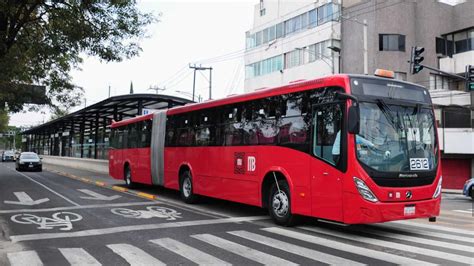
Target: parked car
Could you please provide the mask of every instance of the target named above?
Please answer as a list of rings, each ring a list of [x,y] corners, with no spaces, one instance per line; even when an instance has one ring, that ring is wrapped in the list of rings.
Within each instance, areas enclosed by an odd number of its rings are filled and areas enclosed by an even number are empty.
[[[10,150],[8,151],[4,151],[2,154],[2,162],[10,161],[14,161],[14,152]]]
[[[41,159],[36,153],[32,152],[22,152],[19,157],[16,161],[16,169],[17,171],[26,170],[33,170],[42,171],[42,163]]]
[[[474,198],[474,178],[470,178],[472,179],[467,180],[465,184],[464,185],[463,190],[463,194],[466,196],[470,196],[473,200]]]

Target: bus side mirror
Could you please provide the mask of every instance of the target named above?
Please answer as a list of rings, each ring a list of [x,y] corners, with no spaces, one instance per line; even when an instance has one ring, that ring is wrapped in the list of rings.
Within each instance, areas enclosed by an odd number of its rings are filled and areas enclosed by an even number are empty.
[[[360,113],[358,105],[357,104],[349,107],[348,116],[348,132],[352,134],[358,134],[360,129]]]

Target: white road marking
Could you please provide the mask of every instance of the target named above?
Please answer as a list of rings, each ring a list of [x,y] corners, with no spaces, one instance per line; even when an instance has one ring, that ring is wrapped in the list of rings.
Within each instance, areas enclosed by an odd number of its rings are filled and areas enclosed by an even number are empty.
[[[26,265],[31,266],[42,266],[43,264],[38,255],[35,251],[19,251],[21,252],[8,253],[7,256],[11,266],[22,266]]]
[[[428,239],[419,237],[409,236],[401,234],[398,234],[386,232],[382,232],[368,229],[364,229],[364,232],[384,237],[392,238],[402,240],[414,242],[418,243],[423,244],[445,248],[457,250],[469,252],[474,252],[474,247],[446,242]]]
[[[449,260],[458,262],[472,264],[472,258],[460,255],[418,247],[412,245],[408,245],[387,241],[377,239],[373,238],[360,236],[352,234],[343,233],[327,229],[312,227],[303,226],[298,228],[318,233],[325,234],[337,237],[360,242],[368,244],[376,245],[388,248],[401,250],[402,251],[433,257],[445,260]]]
[[[458,233],[460,234],[474,236],[474,232],[467,230],[459,229],[448,227],[436,225],[427,224],[423,224],[415,222],[401,221],[393,221],[389,223],[391,223],[405,225],[416,227],[420,227],[424,229],[429,229],[441,231],[444,231],[448,233]]]
[[[170,238],[163,238],[149,241],[179,255],[184,257],[189,260],[200,265],[231,265],[230,263],[226,262],[192,247],[180,242]]]
[[[276,227],[266,228],[262,229],[262,230],[273,233],[307,242],[328,247],[334,249],[369,257],[375,259],[381,260],[396,264],[403,265],[413,265],[422,264],[429,265],[429,263],[422,261],[408,258],[387,253],[384,252],[361,247],[345,243],[311,235],[301,233],[297,232]]]
[[[3,202],[7,204],[24,205],[31,206],[36,205],[49,201],[49,199],[47,198],[40,199],[36,200],[33,200],[26,192],[20,191],[22,192],[14,192],[14,195],[17,197],[18,201],[10,201],[6,200]]]
[[[473,209],[468,209],[466,210],[453,210],[454,212],[465,213],[470,214],[474,214]]]
[[[403,231],[420,235],[428,236],[446,239],[459,241],[463,242],[474,243],[474,238],[470,237],[465,237],[456,235],[440,233],[431,231],[425,231],[418,229],[413,229],[403,228]],[[386,224],[375,225],[376,227],[381,228],[388,228],[398,230],[402,229],[401,228],[397,226],[392,224],[392,225],[385,223]]]
[[[89,195],[89,197],[79,197],[83,199],[101,200],[105,201],[109,201],[117,199],[121,197],[120,195],[106,196],[90,190],[86,189],[79,189],[77,190],[85,194]]]
[[[156,229],[185,227],[192,226],[206,225],[230,223],[248,222],[268,219],[268,216],[252,216],[250,217],[238,217],[218,219],[211,219],[192,221],[172,222],[168,223],[152,224],[136,225],[113,227],[110,228],[94,229],[72,232],[62,233],[49,233],[31,234],[10,236],[11,242],[31,241],[35,240],[52,239],[63,238],[86,237],[101,235],[120,233],[125,233],[133,231],[151,230]]]
[[[62,198],[72,204],[76,206],[80,206],[81,205],[77,203],[64,196],[50,188],[43,184],[24,174],[20,172],[16,172],[16,173],[21,175],[25,177],[31,181],[38,184],[39,185],[56,195]]]
[[[328,254],[300,246],[281,241],[276,239],[253,233],[245,231],[233,231],[227,233],[252,241],[291,253],[314,260],[333,265],[365,265],[359,262]]]
[[[96,260],[96,259],[83,249],[81,248],[59,248],[59,250],[70,264],[73,266],[78,265],[98,265],[96,266],[103,265]]]
[[[192,235],[192,237],[212,245],[225,250],[236,254],[251,260],[261,263],[265,265],[298,265],[289,261],[257,250],[235,243],[219,237],[208,234],[200,234],[198,235]]]
[[[127,261],[131,266],[136,266],[159,265],[166,265],[166,264],[150,255],[144,251],[134,246],[127,244],[111,244],[106,246]]]
[[[139,202],[123,203],[103,204],[83,205],[79,206],[61,207],[50,208],[38,209],[27,209],[5,210],[0,210],[0,214],[7,214],[18,213],[31,212],[29,213],[38,212],[47,212],[60,211],[77,210],[81,209],[102,208],[118,207],[135,206],[148,205],[155,204],[159,204],[158,202],[154,203],[149,201],[145,202]]]

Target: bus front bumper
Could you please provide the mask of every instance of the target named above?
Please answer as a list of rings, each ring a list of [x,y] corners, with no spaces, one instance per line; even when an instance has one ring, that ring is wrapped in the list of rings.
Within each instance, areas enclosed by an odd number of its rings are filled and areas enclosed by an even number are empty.
[[[422,218],[427,218],[439,216],[440,208],[441,196],[435,199],[430,199],[414,201],[394,202],[377,202],[373,203],[365,200],[358,194],[352,193],[346,193],[344,205],[344,223],[349,224],[362,224],[388,222],[389,221]]]

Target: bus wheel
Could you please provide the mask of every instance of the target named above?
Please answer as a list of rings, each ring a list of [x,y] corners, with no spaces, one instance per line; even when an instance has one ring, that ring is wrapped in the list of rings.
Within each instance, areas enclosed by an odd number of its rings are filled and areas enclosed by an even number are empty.
[[[182,200],[186,203],[191,204],[196,202],[197,201],[197,197],[193,192],[193,186],[192,177],[189,171],[184,171],[180,179],[180,193]]]
[[[277,183],[273,183],[270,189],[269,198],[269,213],[272,218],[276,224],[286,226],[292,226],[295,221],[295,216],[291,212],[291,207],[290,190],[288,185],[286,181],[280,180],[277,187]]]
[[[124,175],[124,179],[127,187],[132,188],[134,185],[133,181],[132,183],[132,178],[130,166],[129,168],[128,164],[125,168]]]

